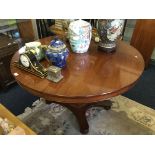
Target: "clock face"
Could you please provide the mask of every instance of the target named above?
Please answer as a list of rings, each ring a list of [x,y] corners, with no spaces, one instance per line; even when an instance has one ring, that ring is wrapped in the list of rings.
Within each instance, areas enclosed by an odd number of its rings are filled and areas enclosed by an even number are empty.
[[[29,59],[24,55],[21,55],[20,58],[20,60],[23,66],[28,68],[30,65]]]

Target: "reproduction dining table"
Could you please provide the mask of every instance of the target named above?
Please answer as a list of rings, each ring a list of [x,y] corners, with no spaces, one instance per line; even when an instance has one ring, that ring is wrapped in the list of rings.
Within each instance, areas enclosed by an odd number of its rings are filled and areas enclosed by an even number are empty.
[[[127,91],[133,87],[136,83],[140,77],[143,72],[144,68],[144,62],[143,58],[139,52],[133,47],[123,41],[117,41],[117,47],[115,52],[111,53],[106,53],[102,51],[98,50],[98,43],[96,43],[92,40],[89,48],[87,52],[79,54],[75,53],[71,50],[69,42],[65,42],[66,45],[70,52],[67,61],[67,65],[62,70],[63,79],[57,83],[52,82],[45,78],[41,78],[34,75],[18,68],[14,64],[14,62],[19,60],[19,50],[15,53],[11,61],[11,72],[18,84],[23,88],[32,94],[36,96],[44,98],[48,103],[54,102],[66,107],[71,110],[77,119],[81,133],[85,134],[89,132],[89,127],[87,119],[85,114],[86,114],[87,109],[93,106],[102,106],[106,110],[111,109],[112,104],[109,99],[123,93]],[[48,45],[53,38],[52,36],[38,40],[44,45]],[[43,63],[44,67],[49,67],[48,61],[44,60],[39,63]],[[59,36],[62,40],[61,36]]]

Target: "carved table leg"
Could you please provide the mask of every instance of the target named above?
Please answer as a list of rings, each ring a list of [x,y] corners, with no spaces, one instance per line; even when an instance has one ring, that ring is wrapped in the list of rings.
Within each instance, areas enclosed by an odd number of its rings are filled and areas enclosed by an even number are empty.
[[[89,130],[89,127],[86,116],[85,114],[88,107],[89,106],[85,104],[83,105],[79,105],[69,104],[54,102],[61,105],[69,109],[75,116],[77,120],[79,125],[80,131],[82,134],[87,134]],[[52,102],[47,100],[46,99],[46,103],[49,104]]]
[[[76,118],[79,124],[80,130],[81,133],[83,134],[87,134],[89,130],[89,127],[86,116],[85,114],[87,109],[91,107],[102,107],[106,110],[107,110],[111,109],[112,103],[110,100],[106,100],[104,101],[98,102],[98,103],[82,104],[83,105],[79,104],[81,105],[77,104],[73,104],[57,103],[59,104],[66,107],[67,108],[71,111],[72,111]],[[46,103],[51,103],[51,102],[46,100]]]
[[[77,120],[79,124],[81,134],[82,133],[83,134],[87,134],[89,130],[89,127],[85,113],[86,113],[87,107],[88,106],[79,106],[65,105],[67,108],[71,110],[76,117]]]

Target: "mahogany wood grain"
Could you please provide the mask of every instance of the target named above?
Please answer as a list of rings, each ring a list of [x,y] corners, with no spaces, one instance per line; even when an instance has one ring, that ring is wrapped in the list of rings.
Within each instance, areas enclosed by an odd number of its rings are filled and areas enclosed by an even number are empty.
[[[139,52],[135,49],[129,45],[119,40],[117,47],[117,51],[112,54],[106,54],[102,52],[97,50],[97,44],[93,42],[91,44],[88,52],[83,54],[72,53],[68,43],[67,45],[70,50],[69,59],[68,57],[66,69],[65,67],[62,71],[63,77],[65,78],[58,83],[54,83],[46,79],[42,79],[35,76],[31,74],[17,68],[11,65],[11,69],[13,76],[15,72],[16,73],[20,74],[15,77],[16,81],[23,87],[27,89],[35,95],[38,95],[48,99],[48,100],[69,103],[74,103],[76,104],[81,103],[94,102],[109,98],[120,94],[129,89],[138,79],[142,73],[144,68],[144,64],[143,59]],[[40,41],[44,44],[49,44],[51,38],[47,38]],[[18,60],[19,56],[18,51],[13,57],[12,62]]]
[[[131,45],[135,47],[138,51],[139,50],[143,57],[145,62],[145,67],[148,67],[151,57],[152,54],[155,47],[155,19],[141,19],[137,20],[133,34],[131,40]]]
[[[87,108],[92,104],[97,105],[99,101],[103,101],[120,94],[130,89],[134,85],[141,75],[144,69],[144,61],[140,53],[136,49],[122,41],[118,41],[117,46],[116,52],[111,54],[107,54],[101,51],[98,51],[98,44],[92,41],[90,45],[89,49],[87,53],[79,54],[73,53],[68,42],[66,44],[70,51],[69,56],[67,60],[67,65],[62,71],[64,78],[58,83],[54,83],[46,79],[42,79],[24,71],[19,69],[12,65],[11,66],[11,70],[12,74],[17,73],[20,75],[15,76],[16,81],[25,89],[34,95],[45,98],[47,100],[56,102],[68,107],[75,115],[77,118],[80,126],[81,132],[85,133],[86,129],[88,129],[87,123],[84,114]],[[52,38],[48,37],[40,40],[42,44],[49,44]],[[19,59],[19,55],[18,52],[13,56],[11,64]],[[47,62],[43,61],[42,64],[47,67],[48,66]],[[105,109],[109,107],[105,105]]]

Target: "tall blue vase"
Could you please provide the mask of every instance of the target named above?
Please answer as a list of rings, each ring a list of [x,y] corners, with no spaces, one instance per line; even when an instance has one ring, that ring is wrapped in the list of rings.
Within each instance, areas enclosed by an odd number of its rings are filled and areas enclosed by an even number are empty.
[[[51,41],[50,46],[49,44],[48,48],[46,52],[46,55],[48,59],[53,65],[58,67],[63,68],[66,66],[66,61],[69,54],[69,50],[67,49],[65,44],[59,39],[56,37],[55,39]]]

